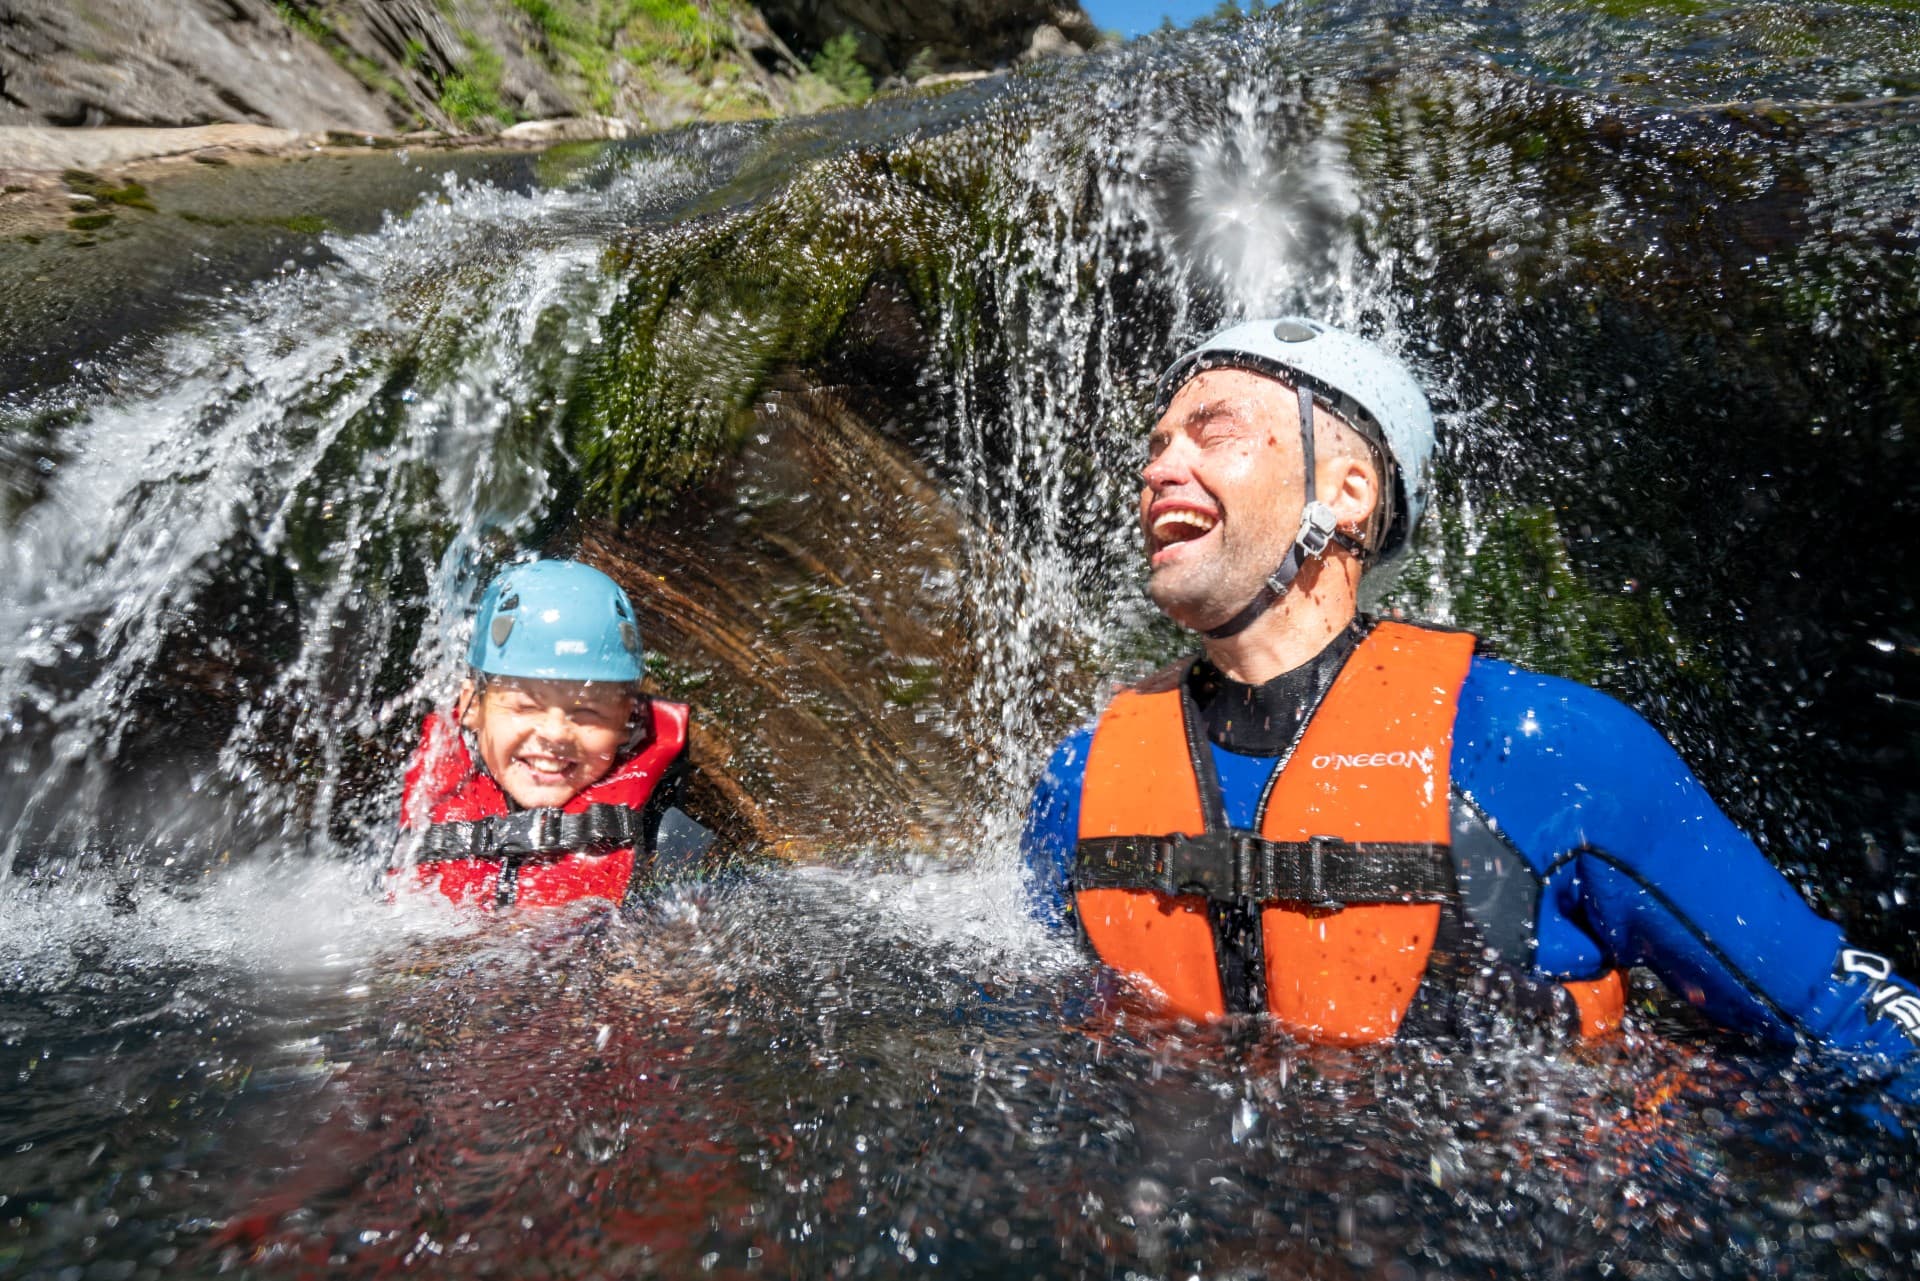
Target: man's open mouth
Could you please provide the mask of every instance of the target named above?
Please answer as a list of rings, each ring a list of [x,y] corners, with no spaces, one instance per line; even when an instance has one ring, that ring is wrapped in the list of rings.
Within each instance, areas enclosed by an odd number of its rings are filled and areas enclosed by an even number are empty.
[[[1152,513],[1150,529],[1153,551],[1157,553],[1173,546],[1194,541],[1204,537],[1219,524],[1218,515],[1185,506],[1171,506]]]

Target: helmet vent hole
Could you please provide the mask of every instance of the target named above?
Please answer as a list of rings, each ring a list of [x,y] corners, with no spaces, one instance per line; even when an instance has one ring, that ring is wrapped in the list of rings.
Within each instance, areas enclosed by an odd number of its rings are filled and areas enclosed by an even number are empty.
[[[502,598],[496,607],[498,612],[511,613],[519,608],[520,602],[517,592],[507,592]]]
[[[624,598],[616,597],[614,601],[614,609],[617,615],[624,619],[631,619],[631,614],[627,602]]]
[[[515,620],[509,616],[497,614],[490,624],[490,636],[494,647],[503,646],[513,630]]]
[[[1283,342],[1294,343],[1309,341],[1317,336],[1317,331],[1308,324],[1293,320],[1282,320],[1273,326],[1274,337]]]
[[[640,641],[637,629],[630,623],[623,622],[620,626],[619,632],[623,646],[630,652],[637,653],[640,649]]]

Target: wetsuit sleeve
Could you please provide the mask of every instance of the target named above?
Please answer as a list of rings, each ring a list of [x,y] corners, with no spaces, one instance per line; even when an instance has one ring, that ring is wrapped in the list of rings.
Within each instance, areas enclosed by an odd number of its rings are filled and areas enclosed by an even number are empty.
[[[1093,731],[1091,725],[1073,734],[1057,748],[1032,793],[1021,840],[1029,907],[1034,918],[1048,925],[1065,926],[1070,920],[1069,880],[1072,870],[1078,834],[1083,775]]]
[[[1920,1084],[1920,995],[1881,958],[1849,947],[1837,926],[1813,912],[1756,846],[1725,816],[1661,735],[1624,705],[1583,686],[1476,659],[1463,692],[1454,750],[1456,780],[1543,877],[1540,911],[1541,969],[1577,956],[1580,948],[1554,944],[1553,930],[1573,927],[1589,939],[1607,964],[1648,967],[1669,986],[1723,1026],[1780,1041],[1803,1037],[1821,1045],[1866,1056],[1876,1071],[1898,1076],[1894,1093],[1910,1096]]]

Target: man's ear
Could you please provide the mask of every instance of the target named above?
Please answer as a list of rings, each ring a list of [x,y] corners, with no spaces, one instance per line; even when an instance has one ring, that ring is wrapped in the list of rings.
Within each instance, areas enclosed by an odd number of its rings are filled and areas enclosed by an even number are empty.
[[[1330,459],[1329,474],[1323,472],[1320,478],[1320,497],[1332,510],[1339,528],[1355,535],[1363,535],[1380,500],[1381,490],[1377,471],[1364,459],[1344,453]]]
[[[463,679],[455,703],[456,718],[462,729],[478,729],[478,702],[476,686],[471,677]]]

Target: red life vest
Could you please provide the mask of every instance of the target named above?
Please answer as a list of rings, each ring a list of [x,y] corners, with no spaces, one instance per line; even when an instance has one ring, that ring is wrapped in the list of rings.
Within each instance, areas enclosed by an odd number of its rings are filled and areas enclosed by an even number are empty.
[[[682,704],[650,699],[651,734],[640,749],[618,762],[608,774],[557,809],[516,810],[496,781],[476,764],[454,719],[437,712],[426,717],[421,744],[406,772],[400,824],[405,831],[426,830],[426,849],[412,868],[389,876],[409,876],[414,886],[435,888],[453,902],[488,908],[510,905],[545,906],[598,897],[621,902],[634,879],[647,806],[663,780],[682,767],[688,740],[689,709]],[[499,849],[494,836],[509,822],[516,830]]]
[[[1075,877],[1075,908],[1089,942],[1105,963],[1153,982],[1172,1012],[1204,1022],[1227,1013],[1231,971],[1224,968],[1223,902],[1258,904],[1232,949],[1254,956],[1245,985],[1288,1032],[1307,1041],[1350,1045],[1394,1037],[1423,985],[1438,970],[1483,972],[1483,958],[1462,918],[1450,851],[1450,761],[1453,720],[1475,642],[1473,636],[1383,621],[1352,653],[1261,798],[1254,832],[1228,831],[1209,752],[1181,678],[1155,681],[1117,696],[1098,721],[1085,767]],[[1589,1036],[1610,1030],[1621,1018],[1625,989],[1617,971],[1587,982],[1561,984],[1573,1002],[1523,974]]]

